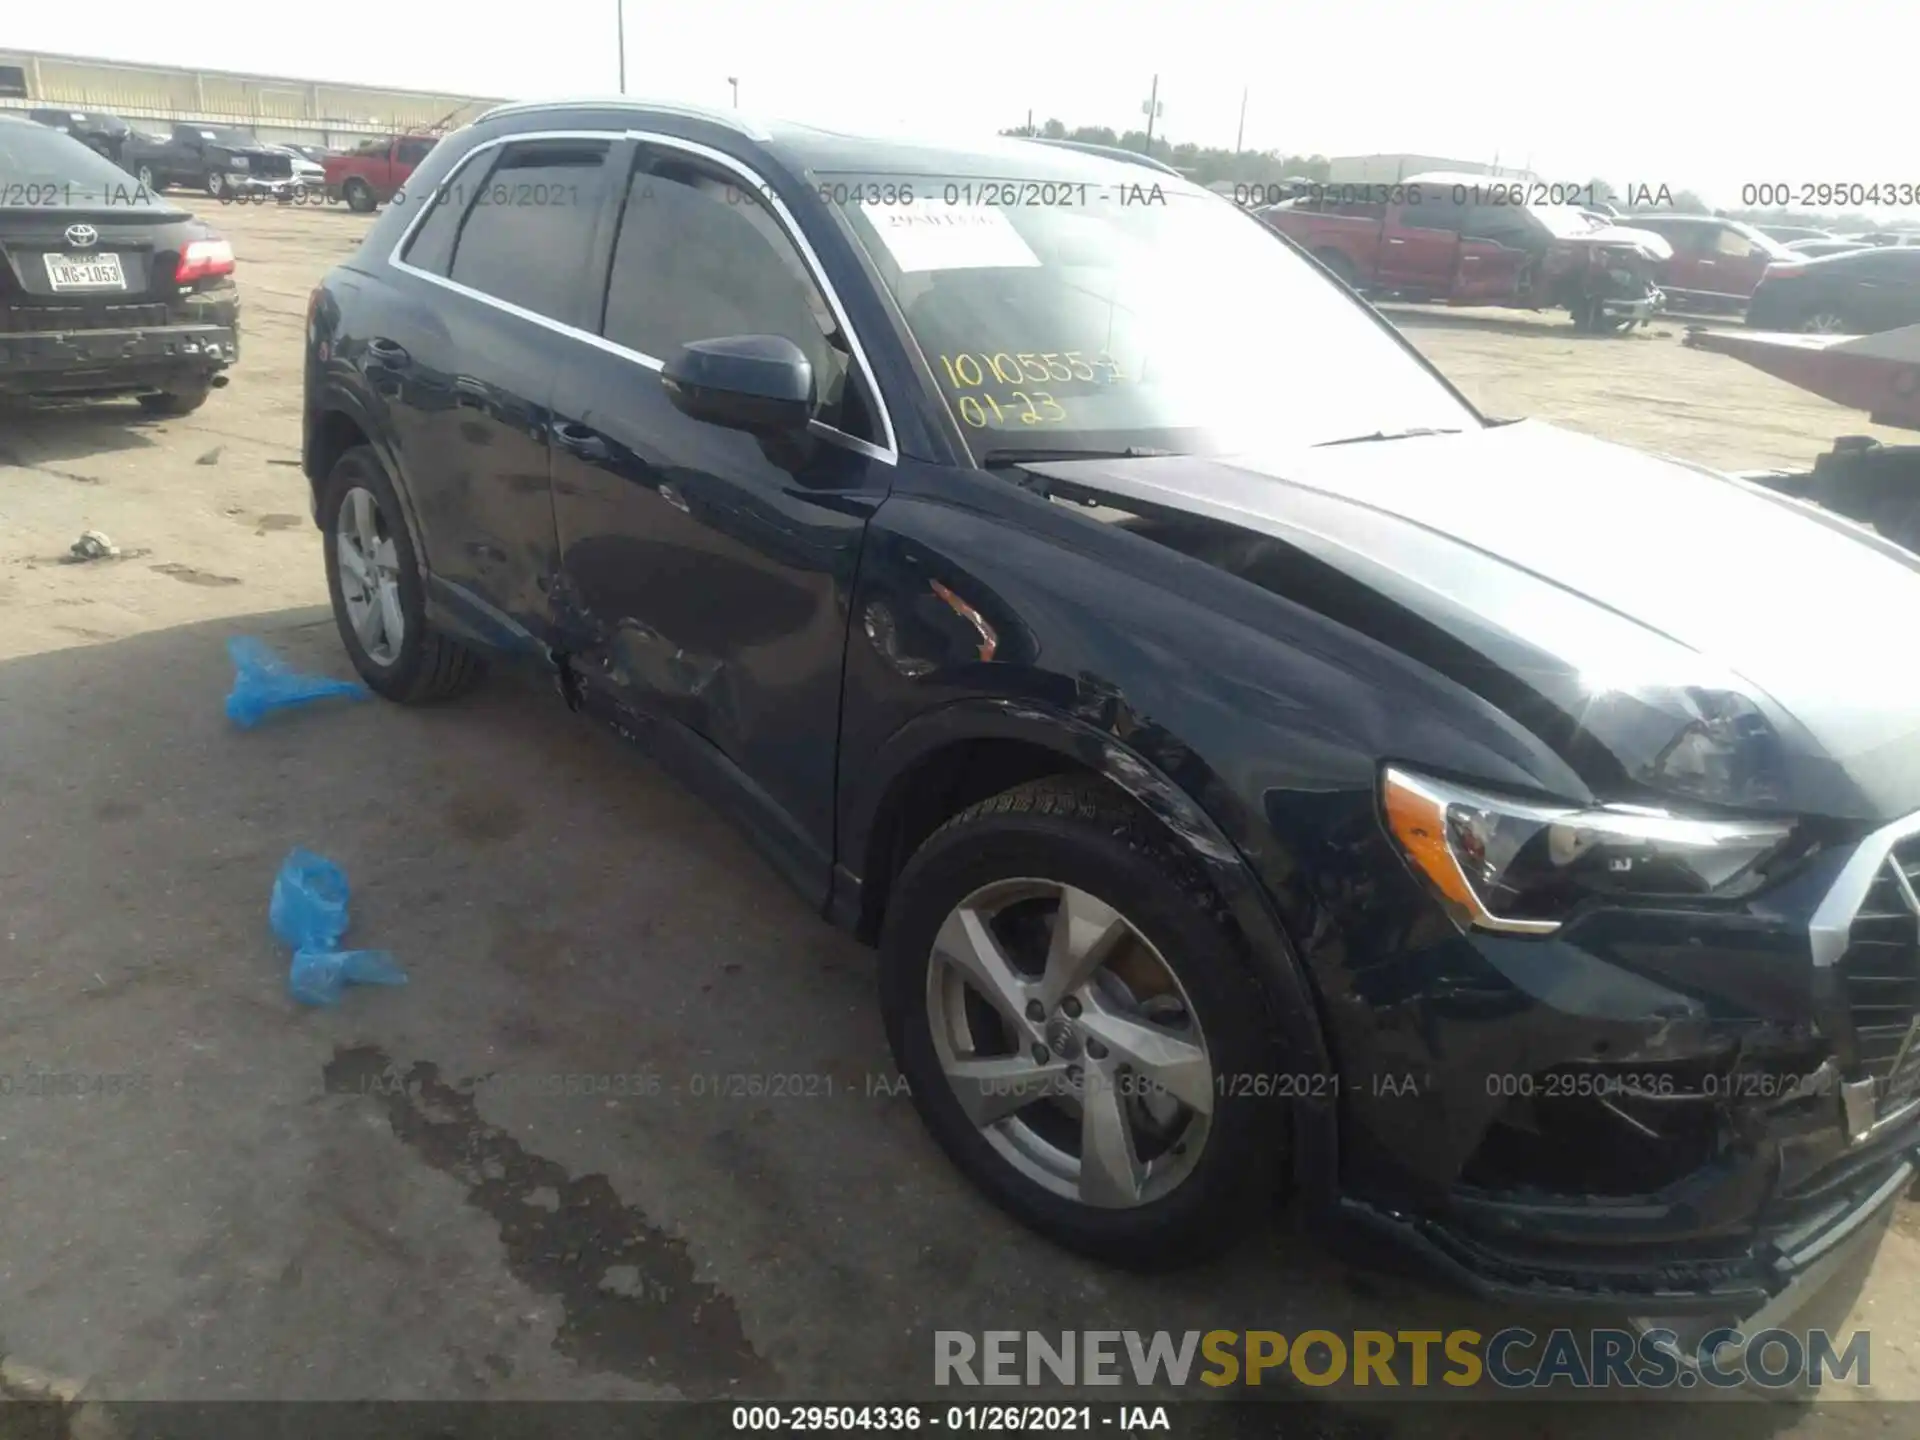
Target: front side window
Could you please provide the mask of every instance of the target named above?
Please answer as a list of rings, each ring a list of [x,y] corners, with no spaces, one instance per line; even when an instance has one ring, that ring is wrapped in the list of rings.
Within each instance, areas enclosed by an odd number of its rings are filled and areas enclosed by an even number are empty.
[[[751,188],[729,174],[674,154],[645,157],[631,178],[614,248],[602,333],[609,341],[665,362],[691,341],[746,335],[776,335],[792,341],[809,359],[820,396],[820,419],[863,439],[873,439],[864,404],[850,380],[851,356],[834,315],[780,221]]]
[[[397,158],[400,163],[410,165],[419,165],[431,151],[436,143],[433,139],[423,138],[406,138],[398,141]]]
[[[426,231],[446,205],[457,207],[461,213],[457,230],[443,237],[451,242],[446,273],[456,283],[543,316],[569,323],[579,323],[594,226],[606,188],[607,140],[528,141],[504,147],[482,181],[478,167],[468,166],[443,185],[435,197],[435,210],[405,258],[413,264],[415,248],[428,249]]]
[[[1408,202],[1400,211],[1400,224],[1409,228],[1459,233],[1466,217],[1468,207],[1455,201],[1445,186],[1425,185],[1411,188],[1419,190],[1417,200],[1410,191]]]
[[[999,180],[937,175],[821,175],[824,188],[885,283],[977,459],[999,449],[1113,450],[1134,447],[1210,453],[1312,444],[1418,429],[1471,429],[1482,422],[1390,329],[1254,217],[1182,181],[1111,168],[1100,182]]]

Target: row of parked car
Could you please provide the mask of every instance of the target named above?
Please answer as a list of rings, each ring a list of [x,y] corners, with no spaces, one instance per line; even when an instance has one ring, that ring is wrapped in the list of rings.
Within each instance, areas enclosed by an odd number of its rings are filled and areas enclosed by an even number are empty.
[[[437,145],[414,182],[424,202],[390,208],[311,294],[304,337],[303,469],[342,645],[369,686],[394,701],[448,700],[494,665],[527,668],[725,808],[817,911],[877,947],[885,1030],[922,1118],[956,1165],[1011,1215],[1058,1242],[1126,1266],[1161,1267],[1228,1247],[1287,1195],[1370,1260],[1419,1264],[1498,1303],[1580,1303],[1660,1329],[1785,1326],[1877,1245],[1920,1146],[1920,687],[1888,657],[1883,620],[1920,606],[1920,565],[1886,540],[1755,486],[1537,423],[1482,416],[1390,323],[1296,249],[1192,185],[1121,160],[1001,136],[941,147],[660,105],[506,105]],[[69,186],[69,200],[2,234],[0,377],[192,389],[231,359],[232,250],[166,196],[100,209],[85,198],[121,172],[64,136],[0,117],[0,181]],[[1570,241],[1561,280],[1649,242],[1523,215]]]
[[[29,120],[72,136],[155,193],[171,188],[192,188],[217,199],[266,196],[292,201],[305,193],[322,194],[360,212],[371,212],[394,195],[437,140],[433,134],[409,133],[372,138],[346,151],[311,145],[269,143],[232,126],[194,122],[171,122],[163,132],[147,131],[112,113],[43,106],[26,112]]]
[[[1506,189],[1484,176],[1434,173],[1355,195],[1321,190],[1257,210],[1269,225],[1299,242],[1337,276],[1364,292],[1456,304],[1567,310],[1581,328],[1603,332],[1626,330],[1663,310],[1746,317],[1752,326],[1823,333],[1870,333],[1920,322],[1920,237],[1891,232],[1842,239],[1807,227],[1773,227],[1792,235],[1789,240],[1737,219],[1674,212],[1617,214],[1571,204],[1515,203]]]

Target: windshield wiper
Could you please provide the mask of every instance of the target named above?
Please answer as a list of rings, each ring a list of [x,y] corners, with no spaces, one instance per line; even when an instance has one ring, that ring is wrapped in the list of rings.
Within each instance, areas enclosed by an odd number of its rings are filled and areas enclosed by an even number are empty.
[[[981,468],[989,468],[994,466],[1084,460],[1106,460],[1168,457],[1178,452],[1140,447],[1112,449],[1029,448],[1007,447],[987,450],[978,457]]]
[[[1387,441],[1447,434],[1465,433],[1459,428],[1414,427],[1394,432],[1380,431],[1369,434],[1320,443],[1316,448],[1341,445]]]

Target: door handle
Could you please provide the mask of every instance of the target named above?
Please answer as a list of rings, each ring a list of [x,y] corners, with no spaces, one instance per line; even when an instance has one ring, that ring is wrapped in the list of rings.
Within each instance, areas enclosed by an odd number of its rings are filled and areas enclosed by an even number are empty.
[[[456,405],[464,407],[478,409],[486,409],[487,397],[487,390],[485,386],[471,377],[457,377],[454,386]]]
[[[1403,238],[1395,238],[1389,237],[1386,242],[1389,246],[1400,246],[1406,243]]]
[[[587,427],[569,422],[553,425],[552,432],[555,442],[563,449],[583,459],[596,460],[605,458],[609,452],[605,439]]]
[[[405,348],[397,343],[384,337],[374,337],[368,343],[368,349],[373,360],[380,364],[392,369],[403,369],[411,363],[411,357]]]

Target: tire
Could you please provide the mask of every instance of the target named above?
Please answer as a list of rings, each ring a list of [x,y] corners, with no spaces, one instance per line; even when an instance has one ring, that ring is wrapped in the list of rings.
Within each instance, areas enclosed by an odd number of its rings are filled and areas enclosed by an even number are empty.
[[[377,694],[400,703],[432,702],[451,698],[471,688],[484,674],[484,661],[468,647],[428,627],[416,549],[397,493],[371,447],[357,446],[341,456],[322,485],[317,517],[322,532],[329,597],[343,643],[359,675]],[[363,637],[353,619],[355,609],[342,582],[341,512],[358,491],[367,495],[375,509],[375,527],[384,543],[382,562],[392,586],[386,602],[399,611],[401,635],[396,646],[383,622],[379,635]]]
[[[1277,1050],[1263,992],[1245,961],[1242,944],[1218,897],[1148,818],[1098,779],[1078,777],[1035,781],[980,802],[946,822],[911,857],[894,885],[881,936],[882,1005],[892,1050],[924,1123],[951,1159],[990,1199],[1025,1224],[1064,1247],[1128,1268],[1154,1270],[1192,1263],[1240,1242],[1277,1196],[1288,1131],[1282,1104],[1221,1083],[1229,1075],[1271,1075]],[[1036,883],[1069,887],[1083,917],[1117,916],[1130,930],[1088,984],[1051,1008],[1037,1000],[1044,1023],[1019,1031],[970,984],[954,1004],[960,967],[933,960],[936,944],[964,901],[986,911],[1001,893],[1019,895]],[[1098,1036],[1116,1037],[1111,1017],[1124,1011],[1106,987],[1124,962],[1138,993],[1161,988],[1149,1005],[1161,1007],[1164,1033],[1199,1038],[1206,1068],[1148,1072],[1184,1076],[1184,1090],[1207,1098],[1212,1114],[1187,1113],[1164,1090],[1144,1101],[1125,1075],[1107,1080],[1105,1113],[1128,1128],[1127,1162],[1095,1169],[1096,1178],[1122,1174],[1143,1154],[1163,1169],[1134,1193],[1109,1188],[1103,1200],[1089,1198],[1088,1166],[1072,1156],[1072,1172],[1050,1171],[1041,1133],[1086,1153],[1085,1105],[1059,1096],[1061,1067],[1078,1055],[1085,1076],[1108,1075],[1126,1051],[1101,1048]],[[1057,1093],[1013,1105],[988,1123],[971,1119],[945,1069],[951,1061],[1026,1067],[1040,1041]],[[1029,985],[1052,933],[1045,900],[1017,899],[998,913],[1005,953],[1018,959]],[[1150,1104],[1182,1113],[1147,1145],[1127,1115]],[[955,1045],[953,1023],[962,1015],[968,1027],[1001,1028],[1001,1046]],[[1006,1095],[994,1080],[976,1088],[976,1097]]]
[[[150,415],[165,417],[185,416],[201,408],[210,397],[212,386],[202,381],[161,392],[141,395],[137,399],[141,408]]]
[[[347,180],[343,190],[343,196],[348,208],[356,213],[372,213],[377,207],[377,200],[369,185],[362,179],[357,177]]]
[[[158,180],[150,165],[143,163],[138,165],[133,173],[140,188],[151,194],[157,195],[164,190],[164,184]]]
[[[207,194],[211,197],[217,199],[223,195],[226,189],[224,177],[221,173],[216,171],[208,174],[205,179],[204,186]]]

